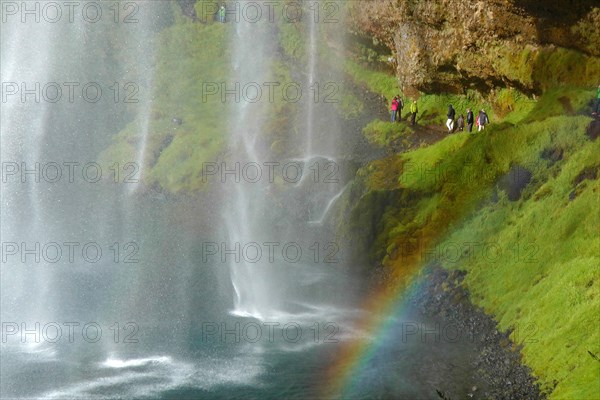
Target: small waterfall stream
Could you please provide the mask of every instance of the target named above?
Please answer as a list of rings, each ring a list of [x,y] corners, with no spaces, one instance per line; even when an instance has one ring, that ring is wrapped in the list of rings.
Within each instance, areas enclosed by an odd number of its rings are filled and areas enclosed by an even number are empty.
[[[339,177],[337,160],[339,156],[338,143],[342,134],[337,115],[329,104],[323,104],[320,91],[327,76],[319,73],[321,42],[318,18],[307,15],[302,21],[303,41],[308,65],[300,70],[304,78],[295,83],[301,88],[302,96],[293,109],[300,127],[291,147],[282,152],[292,156],[282,157],[280,152],[274,151],[265,136],[268,124],[275,116],[265,97],[257,102],[242,98],[241,103],[233,102],[230,106],[230,153],[227,159],[228,169],[259,169],[262,176],[255,183],[242,179],[238,182],[226,177],[223,213],[226,229],[225,248],[245,254],[246,250],[251,251],[258,261],[228,257],[234,296],[233,314],[262,320],[282,315],[295,316],[302,308],[310,307],[313,311],[331,304],[318,304],[328,297],[322,294],[315,299],[314,292],[319,285],[317,278],[327,266],[323,264],[322,253],[332,248],[341,250],[323,222],[331,206],[342,195],[344,184]],[[271,24],[252,23],[242,20],[235,24],[235,33],[232,37],[233,54],[232,87],[237,84],[243,87],[249,83],[267,82],[275,62],[272,55],[277,42],[277,32]],[[287,173],[289,179],[284,182],[267,180],[267,165],[274,165],[272,173]],[[278,201],[284,203],[280,211],[273,205]],[[300,289],[309,282],[314,288],[310,290]],[[290,262],[299,253],[298,260]],[[275,258],[267,257],[267,251]],[[286,165],[294,168],[283,169]]]

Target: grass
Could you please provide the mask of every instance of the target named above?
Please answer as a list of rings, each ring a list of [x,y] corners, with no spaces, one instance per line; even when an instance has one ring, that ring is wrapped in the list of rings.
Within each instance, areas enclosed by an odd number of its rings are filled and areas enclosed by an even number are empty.
[[[233,94],[222,100],[223,84],[230,90],[235,86],[235,80],[231,78],[231,24],[211,23],[206,24],[194,23],[180,15],[176,23],[158,33],[157,40],[158,55],[153,71],[153,87],[157,88],[152,97],[147,113],[142,113],[113,139],[112,145],[101,155],[101,159],[124,163],[139,159],[138,151],[144,142],[143,179],[145,185],[159,187],[171,193],[198,191],[206,186],[202,176],[203,163],[215,161],[224,154],[230,128],[228,124],[233,102]],[[291,133],[287,126],[289,112],[285,109],[291,105],[283,99],[283,91],[275,91],[275,99],[269,106],[270,117],[263,128],[263,137],[271,143],[284,142]],[[267,82],[291,82],[288,65],[274,57],[268,60],[271,66]],[[172,123],[173,118],[182,119],[182,124]]]
[[[387,147],[393,142],[403,137],[412,132],[406,124],[402,123],[391,123],[386,121],[374,120],[365,127],[363,131],[369,142],[381,147]]]
[[[572,122],[563,117],[549,120],[558,125],[556,131],[531,129],[535,133],[540,133],[546,145],[568,146],[571,150],[561,164],[556,177],[549,173],[550,169],[537,169],[535,179],[540,183],[537,192],[545,191],[546,195],[513,202],[504,201],[484,206],[439,244],[442,248],[451,244],[479,243],[481,251],[470,254],[453,263],[445,263],[446,267],[468,270],[466,283],[477,302],[497,318],[502,329],[514,329],[512,339],[523,346],[524,362],[531,367],[540,379],[546,392],[552,392],[551,399],[599,399],[598,376],[598,363],[587,352],[598,354],[600,350],[597,317],[600,313],[598,269],[600,262],[598,231],[600,219],[598,208],[599,180],[580,182],[577,198],[570,202],[569,195],[574,188],[573,179],[585,166],[598,166],[599,143],[587,142],[583,136],[585,121]],[[497,256],[485,255],[486,246],[500,252]],[[533,156],[522,151],[519,162],[525,162]],[[530,147],[536,155],[540,144],[534,142]]]
[[[531,98],[514,89],[499,89],[485,98],[471,91],[463,95],[421,94],[419,98],[419,125],[444,124],[448,104],[452,104],[459,115],[467,108],[485,108],[493,123],[481,134],[462,133],[448,136],[433,145],[372,162],[357,173],[366,191],[363,198],[357,200],[351,220],[356,226],[371,226],[370,236],[364,244],[369,248],[372,262],[380,263],[399,278],[433,261],[449,269],[462,269],[468,272],[465,282],[474,302],[496,318],[501,329],[512,331],[511,339],[522,347],[523,361],[530,367],[550,399],[600,399],[600,366],[589,353],[600,355],[600,335],[597,319],[600,312],[598,267],[600,263],[599,208],[600,142],[590,142],[584,134],[587,126],[590,100],[596,96],[591,81],[599,77],[598,60],[566,49],[535,51],[530,49],[522,54],[511,54],[508,59],[498,58],[513,73],[509,78],[537,84],[544,90],[541,96]],[[398,92],[394,77],[370,70],[354,62],[347,62],[346,68],[353,80],[390,99]],[[519,200],[512,202],[496,183],[515,165],[524,166],[532,172],[532,178]],[[363,129],[370,142],[384,147],[406,134],[406,126],[376,119]],[[576,179],[585,170],[596,171],[596,179]],[[562,156],[553,161],[542,155],[558,150]],[[457,254],[446,251],[460,249]]]
[[[476,114],[482,108],[486,110],[492,124],[501,123],[512,125],[539,120],[550,117],[585,112],[589,102],[595,95],[596,81],[600,75],[600,59],[586,56],[575,51],[561,48],[526,49],[519,53],[512,52],[507,48],[496,49],[503,56],[494,59],[499,71],[511,70],[506,76],[528,85],[536,82],[544,91],[544,96],[530,97],[514,89],[499,89],[484,97],[476,91],[469,90],[464,94],[439,93],[435,94],[420,93],[417,100],[419,111],[416,121],[421,125],[445,125],[448,105],[452,104],[458,115],[463,114],[466,118],[466,111],[469,107]],[[371,70],[361,63],[351,60],[346,60],[345,70],[355,84],[365,86],[371,91],[382,95],[389,104],[392,98],[399,93],[404,97],[405,104],[404,113],[406,114],[411,100],[402,94],[395,77],[389,73]],[[365,130],[366,135],[372,143],[385,143],[393,129],[382,123],[372,122]]]
[[[346,60],[345,67],[344,69],[357,84],[365,86],[372,92],[379,93],[385,97],[390,102],[393,97],[401,92],[395,77],[387,73],[378,71],[373,71],[363,67],[361,64],[351,60]]]
[[[210,83],[228,82],[229,60],[230,56],[227,30],[224,24],[195,24],[184,19],[158,33],[157,40],[158,53],[153,72],[154,87],[158,88],[152,97],[147,114],[143,113],[114,138],[113,145],[103,153],[102,158],[124,162],[137,159],[137,151],[145,139],[146,143],[142,170],[144,182],[149,185],[156,184],[173,193],[185,190],[196,190],[201,187],[200,173],[203,161],[214,161],[216,156],[222,149],[225,137],[227,105],[223,103],[218,95],[203,97]],[[183,122],[180,126],[172,122],[172,118],[180,118]]]
[[[449,269],[462,269],[468,272],[465,282],[474,302],[496,318],[501,329],[512,331],[511,339],[522,347],[523,360],[533,371],[550,399],[600,399],[600,366],[589,353],[600,355],[600,334],[597,317],[600,313],[598,267],[600,263],[599,178],[578,182],[575,178],[586,168],[600,173],[600,142],[590,142],[584,134],[590,119],[577,114],[589,114],[589,101],[596,96],[590,83],[600,75],[597,58],[589,58],[570,50],[558,49],[554,51],[528,51],[495,61],[507,63],[512,79],[539,84],[544,91],[540,97],[531,98],[514,89],[500,89],[485,99],[473,92],[464,95],[422,94],[419,99],[419,125],[444,124],[447,105],[452,103],[459,115],[467,108],[486,108],[492,123],[482,134],[458,134],[449,136],[430,146],[376,161],[359,171],[359,179],[363,180],[368,194],[356,203],[354,218],[358,226],[373,226],[371,237],[365,244],[371,249],[371,260],[393,271],[418,271],[420,267],[434,260]],[[355,81],[390,99],[398,91],[394,78],[349,61],[346,68]],[[509,201],[506,194],[495,185],[516,164],[527,167],[534,175],[519,201]],[[385,146],[405,133],[402,125],[376,120],[363,129],[370,143]],[[562,151],[562,158],[555,162],[542,158],[543,152]],[[446,251],[459,248],[457,257]]]
[[[595,84],[600,74],[600,60],[596,57],[591,57],[577,51],[553,46],[537,47],[528,46],[521,50],[503,44],[490,47],[490,61],[499,75],[503,76],[510,80],[519,82],[525,86],[545,91],[551,88],[564,85],[573,86],[590,86]]]
[[[368,189],[382,197],[386,189],[394,193],[400,190],[414,194],[394,199],[396,204],[370,205],[383,214],[373,241],[373,256],[379,258],[387,268],[407,270],[407,258],[396,255],[408,243],[418,243],[421,249],[435,249],[435,261],[450,269],[462,269],[468,272],[465,282],[472,295],[472,300],[498,319],[501,330],[513,329],[512,339],[523,347],[524,362],[531,367],[551,399],[594,399],[600,397],[598,362],[587,353],[600,354],[600,340],[597,317],[600,313],[598,268],[600,264],[599,215],[598,203],[600,188],[598,179],[578,182],[574,180],[585,168],[600,170],[600,142],[590,142],[584,134],[590,118],[581,116],[552,116],[558,112],[552,105],[559,97],[568,96],[574,107],[585,107],[586,92],[579,89],[556,88],[540,98],[527,116],[523,112],[516,120],[522,120],[518,125],[504,124],[489,127],[483,134],[470,135],[465,133],[449,136],[431,146],[388,158],[385,162],[373,163],[361,171]],[[496,186],[497,180],[516,164],[526,166],[534,175],[519,201],[510,201]],[[555,162],[540,157],[546,149],[562,149],[562,159]],[[421,253],[413,269],[432,261]],[[447,256],[444,249],[462,249],[458,258]],[[361,203],[358,210],[370,207]],[[570,201],[573,192],[578,195]],[[397,182],[390,183],[394,175]]]

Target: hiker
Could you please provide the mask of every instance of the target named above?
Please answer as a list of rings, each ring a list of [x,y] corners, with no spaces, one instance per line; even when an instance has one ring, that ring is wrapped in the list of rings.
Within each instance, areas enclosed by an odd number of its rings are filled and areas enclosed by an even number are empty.
[[[398,108],[398,98],[396,97],[394,97],[391,104],[391,121],[393,124],[396,120],[396,116]]]
[[[218,11],[218,21],[222,23],[225,23],[226,15],[226,11],[225,4],[223,3]]]
[[[454,107],[453,109],[452,105],[449,105],[448,111],[447,114],[447,120],[446,125],[449,131],[449,133],[452,133],[454,124],[455,112]]]
[[[481,131],[485,129],[485,124],[486,126],[489,122],[489,119],[484,109],[481,109],[477,118],[478,126],[478,131]]]
[[[404,104],[402,99],[399,94],[396,96],[398,100],[397,115],[397,121],[401,121],[402,119],[402,109],[404,108]]]
[[[457,130],[462,132],[464,129],[464,118],[462,114],[458,117],[457,122]]]
[[[466,120],[467,124],[467,129],[470,134],[472,131],[473,126],[474,122],[474,116],[473,112],[469,107],[467,110],[467,116]]]
[[[595,110],[596,114],[600,114],[600,85],[598,85],[597,93],[596,104]]]
[[[410,107],[411,117],[411,125],[415,125],[416,118],[416,114],[418,113],[417,101],[415,100],[414,100]]]

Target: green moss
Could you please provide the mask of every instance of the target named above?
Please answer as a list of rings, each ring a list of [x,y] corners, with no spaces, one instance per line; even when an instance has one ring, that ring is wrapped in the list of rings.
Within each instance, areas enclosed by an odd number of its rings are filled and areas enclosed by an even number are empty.
[[[302,25],[298,23],[293,23],[285,22],[279,24],[280,36],[280,44],[286,54],[297,62],[306,62],[306,51],[303,32],[302,31]]]
[[[505,77],[512,81],[519,82],[525,87],[531,87],[534,83],[532,76],[536,59],[538,55],[538,49],[528,46],[519,52],[515,47],[507,46],[505,42],[490,47],[488,58],[493,66],[495,71],[500,75]]]
[[[596,57],[590,57],[576,51],[562,48],[545,48],[536,58],[533,69],[532,79],[541,84],[543,89],[547,89],[552,87],[570,85],[568,86],[591,87],[597,84],[598,77],[600,76],[600,59]]]
[[[387,147],[392,143],[412,133],[412,130],[404,123],[394,123],[378,120],[374,120],[365,127],[363,131],[369,142],[381,147]]]
[[[185,19],[158,33],[157,40],[158,54],[153,73],[153,81],[156,92],[151,94],[152,100],[149,104],[150,109],[139,113],[138,119],[129,124],[113,141],[113,145],[102,154],[101,158],[125,162],[139,159],[135,149],[145,148],[142,163],[142,175],[145,183],[149,185],[156,184],[172,192],[197,189],[202,185],[198,170],[203,162],[214,161],[223,144],[227,111],[227,106],[222,100],[220,95],[204,95],[209,89],[208,85],[218,85],[222,82],[228,82],[230,56],[227,25],[221,24],[196,24]],[[183,122],[180,126],[172,122],[172,118],[180,118]]]
[[[551,399],[600,398],[598,363],[587,353],[600,354],[600,337],[598,327],[600,284],[596,269],[600,262],[600,241],[597,230],[600,214],[598,207],[599,179],[575,180],[584,169],[599,169],[600,142],[590,142],[584,134],[590,118],[579,116],[546,117],[543,121],[526,120],[517,126],[492,126],[482,134],[456,134],[430,146],[397,156],[401,171],[395,184],[389,186],[391,192],[402,191],[417,197],[412,201],[397,201],[383,210],[384,219],[378,224],[377,241],[384,264],[391,268],[407,269],[406,257],[392,257],[390,253],[407,243],[420,243],[428,258],[419,257],[419,265],[435,261],[450,269],[462,269],[468,272],[465,282],[474,302],[496,317],[502,330],[513,329],[512,339],[523,346],[524,362],[531,367]],[[494,199],[496,181],[515,164],[524,166],[532,172],[532,179],[519,201],[511,201],[500,191]],[[375,163],[363,170],[367,183],[373,181],[380,192],[387,180],[381,176],[398,174],[396,168],[387,173],[388,163]],[[562,149],[563,159],[552,161],[540,157],[546,149]],[[558,94],[551,92],[537,104],[552,102]],[[458,249],[454,254],[443,249]],[[543,107],[540,112],[552,114]]]
[[[542,120],[549,117],[579,113],[583,113],[587,114],[587,105],[589,101],[593,96],[593,90],[579,87],[558,87],[547,90],[539,100],[535,102],[531,111],[522,122],[537,121]]]
[[[492,101],[492,106],[495,116],[505,122],[515,124],[525,119],[533,110],[536,104],[535,100],[529,98],[515,89],[501,89],[496,94]]]
[[[204,184],[201,174],[203,162],[214,162],[223,151],[229,132],[228,122],[234,95],[222,99],[223,85],[230,89],[236,84],[231,78],[231,25],[217,23],[199,24],[180,18],[178,22],[159,33],[156,37],[158,52],[153,70],[153,87],[158,88],[150,95],[149,110],[140,110],[138,117],[113,139],[112,145],[101,155],[102,159],[122,162],[139,161],[138,149],[144,148],[141,170],[145,184],[159,186],[171,192],[200,190]],[[285,149],[294,132],[289,127],[289,108],[292,104],[284,100],[282,91],[275,91],[276,97],[269,104],[269,113],[262,134],[269,143],[280,143],[274,149]],[[270,74],[265,80],[272,82],[292,82],[289,65],[274,56],[268,61]],[[344,106],[358,108],[357,104],[347,100]],[[172,123],[173,118],[181,118],[182,124]]]
[[[371,70],[362,66],[362,65],[351,60],[347,60],[344,65],[346,71],[357,84],[366,86],[371,92],[380,93],[387,99],[391,100],[396,95],[400,93],[400,91],[396,78],[392,75],[388,73]]]
[[[357,118],[363,111],[364,107],[364,103],[346,87],[339,87],[339,94],[340,100],[333,103],[340,115],[347,119]]]
[[[538,48],[528,47],[520,51],[505,43],[491,48],[489,58],[497,73],[515,82],[519,82],[525,87],[534,87],[544,90],[559,86],[594,86],[600,74],[600,59],[588,56],[578,51],[557,47],[550,46]]]
[[[468,270],[466,282],[474,297],[489,312],[495,315],[502,329],[515,328],[512,339],[523,346],[524,360],[534,371],[548,392],[552,392],[554,380],[559,381],[550,398],[563,399],[598,398],[600,394],[598,386],[598,364],[586,351],[598,354],[600,350],[600,339],[597,327],[597,316],[600,310],[598,300],[600,288],[596,271],[600,261],[597,228],[600,216],[598,210],[598,180],[583,182],[576,199],[569,201],[569,194],[573,189],[573,179],[584,166],[597,165],[598,143],[587,142],[583,136],[586,121],[582,119],[574,123],[563,118],[552,120],[558,127],[553,131],[546,130],[541,123],[531,127],[533,132],[542,136],[545,145],[564,146],[569,150],[556,178],[545,167],[535,171],[534,179],[544,182],[544,190],[551,189],[545,196],[498,204],[491,204],[481,209],[463,225],[452,233],[439,245],[479,243],[479,250],[455,263],[445,262],[447,267]],[[535,158],[539,145],[533,142],[530,155],[521,151],[520,163]],[[494,249],[493,253],[486,254],[486,249]]]

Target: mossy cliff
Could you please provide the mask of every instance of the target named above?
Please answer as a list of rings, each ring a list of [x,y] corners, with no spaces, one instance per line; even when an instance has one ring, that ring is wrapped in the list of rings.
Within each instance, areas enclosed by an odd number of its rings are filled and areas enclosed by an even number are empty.
[[[387,103],[398,92],[406,99],[419,99],[417,127],[376,119],[363,129],[372,144],[388,149],[388,156],[361,168],[339,211],[349,221],[340,227],[340,238],[351,241],[356,255],[379,270],[391,286],[405,284],[428,264],[466,271],[464,285],[473,301],[496,319],[501,329],[511,332],[511,339],[521,348],[524,363],[530,367],[550,399],[600,399],[600,332],[597,317],[600,313],[600,241],[598,229],[600,218],[600,144],[596,138],[599,122],[590,117],[600,78],[599,31],[600,8],[593,2],[554,2],[500,1],[478,2],[439,1],[374,1],[352,2],[354,34],[358,41],[354,57],[347,61],[347,70],[353,81],[381,94]],[[448,104],[453,104],[460,115],[468,108],[487,110],[493,123],[480,133],[445,133],[443,125]]]
[[[598,361],[587,352],[597,355],[600,351],[597,316],[600,311],[598,297],[600,290],[597,267],[600,262],[598,232],[599,213],[598,209],[600,165],[598,141],[591,141],[585,133],[591,119],[584,116],[550,118],[518,126],[490,127],[480,134],[459,133],[448,137],[435,144],[374,162],[361,169],[349,204],[350,225],[365,232],[358,240],[357,253],[369,252],[371,262],[379,263],[386,276],[414,276],[421,267],[434,263],[450,269],[467,270],[465,283],[474,301],[497,319],[502,329],[513,329],[512,339],[523,347],[524,360],[539,378],[545,391],[558,399],[598,399]]]
[[[596,82],[600,70],[600,63],[596,57],[600,55],[600,11],[595,0],[565,1],[505,0],[473,1],[469,2],[450,0],[416,1],[360,0],[352,3],[354,30],[378,40],[393,52],[399,85],[406,91],[414,89],[430,93],[443,91],[461,93],[468,89],[475,89],[484,92],[500,87],[514,87],[529,93],[537,93],[555,84],[566,83],[582,86]]]

